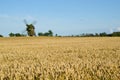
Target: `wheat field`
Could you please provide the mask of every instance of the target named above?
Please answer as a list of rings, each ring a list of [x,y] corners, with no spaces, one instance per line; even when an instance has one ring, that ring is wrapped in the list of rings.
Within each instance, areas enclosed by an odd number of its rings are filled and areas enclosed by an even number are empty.
[[[0,38],[0,80],[120,80],[120,38],[118,37],[22,37],[18,38],[12,37],[14,38]]]

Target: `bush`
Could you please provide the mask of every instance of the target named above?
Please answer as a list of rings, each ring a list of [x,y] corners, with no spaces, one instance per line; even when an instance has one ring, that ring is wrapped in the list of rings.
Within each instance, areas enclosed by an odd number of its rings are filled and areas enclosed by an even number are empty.
[[[21,37],[26,36],[26,35],[18,33],[12,33],[12,32],[8,35],[11,37]]]
[[[38,36],[53,36],[53,33],[50,29],[49,31],[44,33],[40,32],[39,31]]]
[[[0,37],[3,37],[3,35],[0,35]]]
[[[9,35],[10,37],[14,37],[15,35],[15,34],[11,32]]]

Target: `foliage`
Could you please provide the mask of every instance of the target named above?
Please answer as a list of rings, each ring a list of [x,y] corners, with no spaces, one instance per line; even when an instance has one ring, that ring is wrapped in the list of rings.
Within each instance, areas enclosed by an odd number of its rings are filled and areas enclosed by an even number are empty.
[[[56,38],[58,35],[59,34],[55,34]]]
[[[113,31],[112,36],[120,36],[120,32],[114,32]]]
[[[80,35],[73,35],[67,37],[115,37],[113,36],[118,37],[120,37],[120,32],[114,32],[110,34],[105,33],[107,32],[104,32],[100,33],[94,33],[96,34],[88,33],[84,34],[86,33],[84,33]]]
[[[0,34],[0,37],[2,37],[4,36]]]
[[[50,30],[48,31],[49,35],[47,36],[53,36],[53,32]]]
[[[38,36],[53,36],[53,32],[51,30],[47,30],[49,31],[44,33],[40,32],[39,31]]]
[[[38,36],[44,36],[44,33],[40,32],[39,31]]]
[[[103,32],[104,33],[100,33],[99,36],[103,37],[101,36],[107,36],[107,33]]]
[[[10,37],[14,37],[15,35],[15,34],[11,32],[9,35]]]
[[[12,33],[12,32],[8,35],[11,37],[21,37],[26,36],[26,35],[18,33]]]
[[[90,33],[85,33],[87,34],[84,33],[80,35],[76,35],[66,36],[64,37],[115,37],[113,36],[118,37],[120,37],[120,32],[114,32],[110,34],[105,33],[107,32],[104,32],[100,33],[94,33],[96,34]],[[47,30],[49,31],[44,33],[40,32],[39,31],[38,36],[53,36],[53,34],[52,30]],[[12,32],[8,35],[11,37],[15,37],[26,36],[26,35],[18,33],[12,33]],[[55,34],[56,37],[63,37],[61,35]]]

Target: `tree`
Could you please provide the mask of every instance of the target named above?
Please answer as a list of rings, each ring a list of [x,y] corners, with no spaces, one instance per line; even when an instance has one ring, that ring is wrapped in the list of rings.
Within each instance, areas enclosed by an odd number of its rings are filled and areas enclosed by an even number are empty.
[[[114,32],[113,31],[112,36],[120,36],[120,32]]]
[[[38,36],[44,36],[44,33],[40,32],[39,34],[38,32]]]
[[[53,32],[50,30],[48,31],[49,35],[49,36],[53,36]]]
[[[16,33],[15,36],[18,37],[23,36],[19,33]]]
[[[9,35],[10,37],[14,37],[15,35],[15,34],[11,32]]]
[[[59,34],[55,34],[56,38],[58,35]]]
[[[26,36],[26,35],[18,33],[12,33],[12,32],[8,35],[11,37],[21,37]]]
[[[49,36],[49,33],[47,32],[43,34],[45,35],[43,36]]]
[[[107,33],[103,32],[103,33],[98,34],[101,36],[107,36]]]
[[[95,33],[96,38],[98,36],[100,35],[97,33]]]
[[[0,34],[0,37],[2,37],[4,36]]]
[[[50,30],[47,31],[49,32],[41,33],[43,32],[38,33],[38,36],[53,36],[53,32]]]

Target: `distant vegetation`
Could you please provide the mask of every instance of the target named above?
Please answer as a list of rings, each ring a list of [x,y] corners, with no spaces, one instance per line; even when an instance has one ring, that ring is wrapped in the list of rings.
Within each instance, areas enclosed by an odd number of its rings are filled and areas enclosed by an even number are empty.
[[[114,32],[110,34],[105,33],[107,32],[101,32],[103,33],[98,33],[92,34],[94,33],[88,33],[84,34],[84,33],[79,35],[75,35],[67,36],[68,37],[120,37],[120,32]]]
[[[52,30],[47,30],[49,31],[44,33],[40,32],[39,31],[38,36],[53,36],[53,34]]]
[[[0,35],[0,37],[3,37],[3,35]]]
[[[38,32],[38,36],[49,36],[53,37],[51,36],[62,37],[120,37],[120,32],[114,32],[109,34],[105,32],[99,33],[94,33],[96,34],[90,33],[85,33],[78,35],[73,35],[65,36],[59,35],[57,34],[53,35],[53,31],[52,30],[48,30],[48,32],[43,32],[45,33],[41,32]],[[11,33],[13,32],[9,33],[9,37],[26,37],[27,35],[19,33]],[[4,36],[0,34],[0,37],[4,37]]]
[[[21,37],[26,36],[26,35],[18,33],[12,33],[12,32],[8,35],[11,37]]]
[[[91,36],[96,37],[107,37],[108,36],[109,37],[120,36],[120,32],[114,32],[110,34],[108,34],[105,32],[101,33],[89,34],[81,35],[81,36],[85,37],[83,36],[88,37],[93,37]]]

